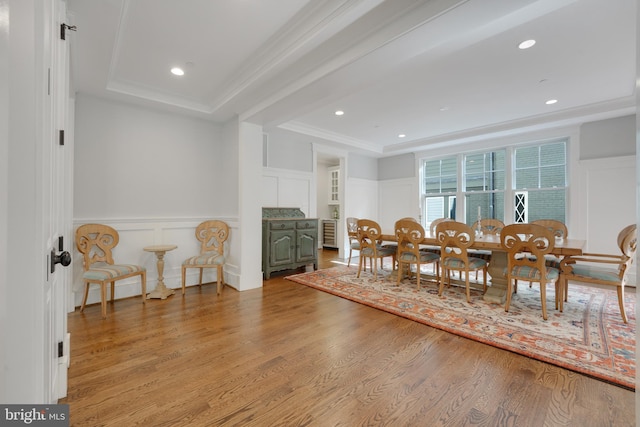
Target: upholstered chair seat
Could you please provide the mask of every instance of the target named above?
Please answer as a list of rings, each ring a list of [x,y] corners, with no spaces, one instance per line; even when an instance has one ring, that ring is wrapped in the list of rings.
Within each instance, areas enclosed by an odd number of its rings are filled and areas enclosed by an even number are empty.
[[[145,271],[145,268],[141,266],[129,264],[109,264],[105,262],[97,262],[91,265],[91,269],[84,272],[83,275],[83,280],[98,281],[107,281],[116,279],[122,276],[128,276]]]
[[[194,256],[187,259],[183,262],[183,265],[188,266],[194,266],[192,267],[207,265],[223,265],[225,262],[225,256],[220,254],[217,252],[208,252],[200,255]]]

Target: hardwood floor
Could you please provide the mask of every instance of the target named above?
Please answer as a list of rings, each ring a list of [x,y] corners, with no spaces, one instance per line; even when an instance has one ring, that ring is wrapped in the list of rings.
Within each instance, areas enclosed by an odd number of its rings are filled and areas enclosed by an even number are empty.
[[[240,292],[226,286],[221,297],[216,296],[216,284],[188,288],[184,299],[179,292],[166,300],[149,300],[144,306],[137,297],[108,304],[108,318],[102,321],[99,303],[68,315],[72,344],[67,398],[59,403],[69,403],[72,426],[375,426],[465,426],[635,426],[635,393],[598,380],[479,343],[285,280],[283,275],[275,275],[259,289]],[[323,250],[319,268],[329,267],[336,252]]]

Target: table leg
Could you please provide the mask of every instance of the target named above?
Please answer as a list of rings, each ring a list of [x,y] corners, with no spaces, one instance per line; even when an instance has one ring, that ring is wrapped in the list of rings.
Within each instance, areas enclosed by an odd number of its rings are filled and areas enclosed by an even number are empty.
[[[494,250],[492,253],[488,271],[491,278],[491,285],[487,288],[487,292],[483,295],[483,299],[488,302],[501,304],[505,304],[507,289],[507,281],[504,273],[507,266],[507,252]]]
[[[156,254],[157,260],[158,282],[155,290],[147,295],[147,299],[156,298],[165,299],[169,296],[174,295],[175,291],[166,287],[163,280],[164,280],[163,274],[164,266],[164,259],[165,251],[157,251]]]

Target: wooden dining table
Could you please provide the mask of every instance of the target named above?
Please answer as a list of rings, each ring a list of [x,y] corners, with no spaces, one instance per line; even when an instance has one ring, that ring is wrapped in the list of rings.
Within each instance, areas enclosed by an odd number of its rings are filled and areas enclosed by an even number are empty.
[[[472,249],[491,251],[491,258],[489,262],[488,271],[490,278],[489,285],[483,297],[484,301],[495,303],[502,304],[506,301],[507,287],[507,283],[505,272],[507,265],[507,254],[501,244],[499,235],[484,234],[475,237],[474,243],[469,247]],[[554,243],[554,248],[551,253],[560,257],[571,255],[581,255],[586,242],[578,239],[556,239]],[[427,232],[421,244],[439,247],[439,243],[436,237]],[[380,240],[384,242],[397,242],[395,234],[384,233],[380,236]]]

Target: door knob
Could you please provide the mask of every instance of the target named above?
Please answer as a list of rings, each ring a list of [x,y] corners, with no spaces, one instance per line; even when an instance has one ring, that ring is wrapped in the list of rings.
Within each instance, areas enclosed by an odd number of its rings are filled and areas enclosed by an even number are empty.
[[[51,273],[55,273],[55,265],[59,263],[63,266],[68,266],[71,262],[71,256],[68,251],[64,251],[59,254],[55,254],[55,249],[52,249],[51,254]]]

